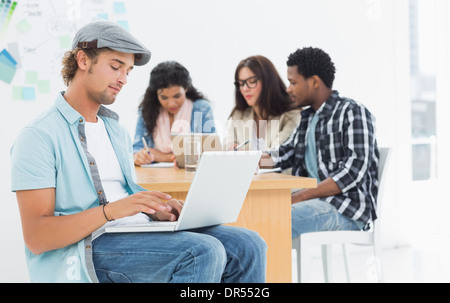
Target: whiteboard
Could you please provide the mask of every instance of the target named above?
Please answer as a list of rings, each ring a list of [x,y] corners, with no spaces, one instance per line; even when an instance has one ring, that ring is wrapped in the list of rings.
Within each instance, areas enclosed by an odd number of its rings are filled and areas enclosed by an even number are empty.
[[[60,76],[61,68],[61,60],[65,52],[71,49],[73,35],[79,27],[93,20],[112,20],[129,30],[127,9],[125,2],[106,0],[69,0],[65,1],[37,0],[1,0],[16,2],[16,9],[12,12],[12,17],[6,29],[6,33],[0,43],[0,51],[5,49],[17,60],[16,73],[9,85],[9,93],[12,101],[37,101],[41,98],[51,97],[53,101],[56,92],[64,89],[63,83]],[[0,24],[5,28],[6,24]]]

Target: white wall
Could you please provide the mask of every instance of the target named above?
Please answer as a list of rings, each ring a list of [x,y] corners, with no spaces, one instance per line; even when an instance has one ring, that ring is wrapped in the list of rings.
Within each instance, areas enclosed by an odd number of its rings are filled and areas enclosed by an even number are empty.
[[[404,242],[401,220],[397,217],[401,208],[400,195],[409,184],[405,181],[410,179],[408,142],[409,138],[409,113],[407,7],[407,0],[318,0],[314,1],[298,0],[232,0],[222,1],[200,0],[147,1],[127,0],[126,5],[130,31],[144,43],[154,53],[151,61],[146,67],[138,67],[132,72],[127,85],[112,108],[120,114],[122,122],[133,136],[137,107],[147,85],[150,71],[159,62],[167,60],[177,60],[190,70],[195,86],[207,95],[213,103],[215,116],[219,124],[225,121],[233,106],[233,79],[235,67],[241,59],[256,54],[264,55],[274,62],[282,77],[286,78],[286,62],[288,55],[298,48],[309,46],[321,47],[331,55],[337,67],[335,87],[343,95],[351,97],[367,106],[377,117],[378,136],[379,144],[393,146],[402,154],[395,153],[391,172],[388,176],[390,183],[387,189],[390,199],[385,201],[383,215],[386,228],[385,245],[392,246]],[[52,80],[52,94],[38,95],[35,102],[12,100],[11,86],[0,81],[0,99],[3,116],[0,120],[0,199],[2,207],[0,214],[0,282],[20,282],[28,280],[25,265],[19,215],[14,194],[10,193],[9,165],[9,149],[18,132],[30,119],[53,103],[54,95],[63,88],[57,72],[50,76]],[[24,60],[24,68],[35,69],[55,68],[44,63],[62,52],[54,52],[32,61]],[[0,40],[0,52],[14,37],[14,27],[4,40]],[[49,6],[47,2],[41,1],[43,7],[48,11],[62,9]],[[23,76],[19,70],[16,76],[18,82]],[[18,13],[13,22],[18,22],[22,19]],[[68,6],[78,1],[66,1]],[[106,5],[110,1],[100,0]]]

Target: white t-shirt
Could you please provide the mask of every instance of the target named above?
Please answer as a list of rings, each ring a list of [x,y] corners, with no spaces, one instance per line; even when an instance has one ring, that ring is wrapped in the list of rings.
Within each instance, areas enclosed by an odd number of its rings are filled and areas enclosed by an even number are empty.
[[[112,203],[128,196],[128,193],[125,188],[126,185],[124,176],[104,124],[103,120],[99,117],[97,117],[97,123],[92,123],[86,122],[85,128],[87,147],[90,154],[94,157],[99,173],[105,195],[108,201]],[[103,234],[106,226],[112,226],[144,223],[149,221],[149,218],[144,214],[140,213],[133,216],[123,218],[107,223],[93,233],[93,240],[102,234]]]

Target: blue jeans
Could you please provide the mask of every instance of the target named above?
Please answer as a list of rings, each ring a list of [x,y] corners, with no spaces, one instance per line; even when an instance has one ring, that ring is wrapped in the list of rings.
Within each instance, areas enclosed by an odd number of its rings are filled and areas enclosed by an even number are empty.
[[[338,230],[362,230],[365,225],[363,222],[353,220],[339,213],[336,208],[332,205],[319,199],[310,200],[298,203],[292,205],[292,239],[296,238],[301,234],[311,232]]]
[[[109,233],[99,236],[93,243],[93,260],[99,282],[116,282],[120,283],[143,282],[162,282],[185,283],[210,282],[241,283],[265,283],[267,245],[257,233],[246,229],[221,225],[189,231],[158,233]]]

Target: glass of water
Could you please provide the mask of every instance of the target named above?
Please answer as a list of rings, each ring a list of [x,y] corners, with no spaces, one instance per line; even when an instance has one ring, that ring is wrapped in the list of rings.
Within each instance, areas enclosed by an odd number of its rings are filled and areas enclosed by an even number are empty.
[[[192,136],[188,136],[183,139],[183,146],[185,161],[185,171],[188,172],[195,172],[197,168],[200,159],[201,153],[201,138],[196,137]]]

